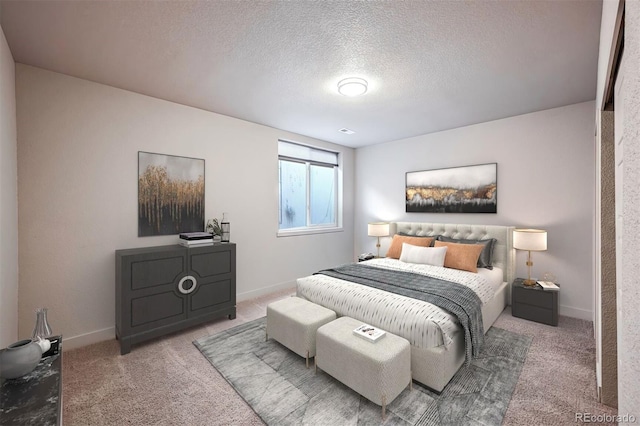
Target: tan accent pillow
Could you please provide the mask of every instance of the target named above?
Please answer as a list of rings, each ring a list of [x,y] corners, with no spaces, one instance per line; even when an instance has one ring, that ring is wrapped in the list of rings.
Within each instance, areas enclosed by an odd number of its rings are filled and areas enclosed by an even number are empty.
[[[439,241],[435,241],[434,247],[447,247],[444,263],[445,267],[467,271],[476,273],[478,259],[484,247],[483,245],[451,243]]]
[[[402,244],[405,243],[415,246],[425,247],[429,247],[434,238],[426,237],[419,237],[403,236],[396,234],[393,238],[390,246],[387,252],[386,257],[390,258],[399,259],[402,251]]]

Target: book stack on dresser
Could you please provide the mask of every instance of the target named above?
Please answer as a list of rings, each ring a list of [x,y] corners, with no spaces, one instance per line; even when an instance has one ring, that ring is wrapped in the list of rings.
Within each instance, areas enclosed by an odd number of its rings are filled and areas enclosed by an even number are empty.
[[[190,232],[186,233],[179,233],[179,244],[186,247],[191,247],[204,245],[209,244],[213,244],[213,234],[206,232]]]

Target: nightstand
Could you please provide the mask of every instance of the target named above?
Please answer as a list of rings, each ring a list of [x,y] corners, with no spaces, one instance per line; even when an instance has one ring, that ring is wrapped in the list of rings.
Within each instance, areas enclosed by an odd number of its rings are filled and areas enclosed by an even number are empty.
[[[559,291],[545,291],[539,285],[531,286],[525,286],[522,278],[516,278],[512,284],[512,314],[513,316],[553,326],[557,326],[558,322],[558,295]]]

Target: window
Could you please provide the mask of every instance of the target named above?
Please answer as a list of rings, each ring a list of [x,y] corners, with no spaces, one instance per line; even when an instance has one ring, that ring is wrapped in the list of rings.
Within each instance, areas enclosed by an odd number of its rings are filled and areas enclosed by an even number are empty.
[[[279,235],[319,232],[334,230],[339,226],[338,215],[338,153],[284,141],[279,141],[279,231]]]

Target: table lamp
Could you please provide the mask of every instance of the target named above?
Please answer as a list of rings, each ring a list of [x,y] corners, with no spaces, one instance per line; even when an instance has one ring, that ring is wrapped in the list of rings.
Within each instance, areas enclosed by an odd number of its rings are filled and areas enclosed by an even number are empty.
[[[531,251],[545,251],[547,248],[547,232],[543,230],[533,229],[515,229],[513,233],[513,246],[515,249],[528,251],[528,258],[526,264],[528,268],[528,278],[524,281],[524,285],[529,286],[536,285],[536,281],[531,279],[531,268],[533,265],[531,258]]]
[[[385,222],[375,222],[368,224],[368,236],[373,236],[377,237],[377,245],[376,243],[377,251],[377,257],[379,257],[380,241],[380,237],[387,236],[389,235],[389,223]]]

